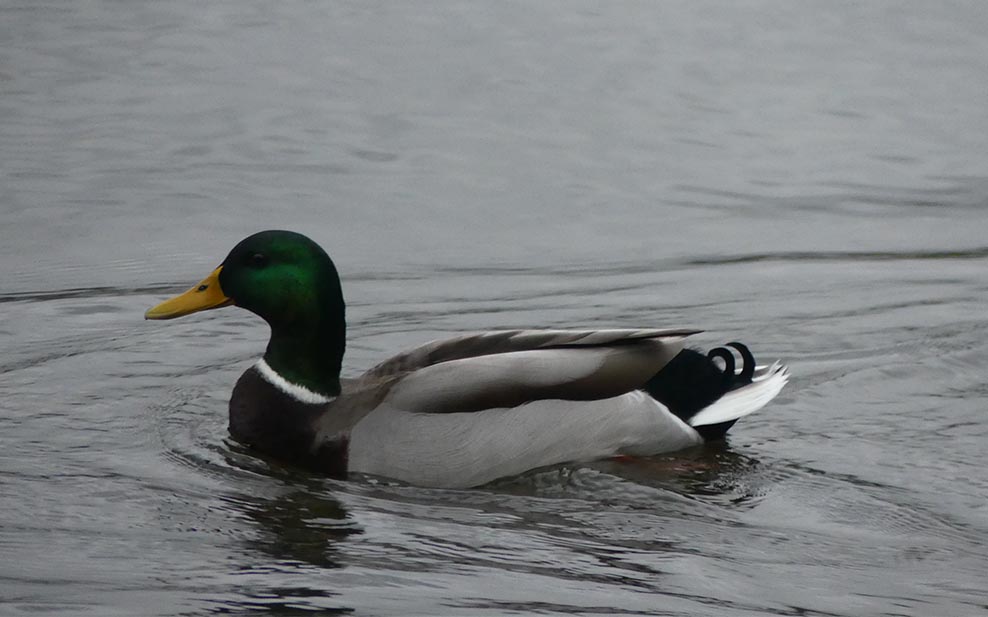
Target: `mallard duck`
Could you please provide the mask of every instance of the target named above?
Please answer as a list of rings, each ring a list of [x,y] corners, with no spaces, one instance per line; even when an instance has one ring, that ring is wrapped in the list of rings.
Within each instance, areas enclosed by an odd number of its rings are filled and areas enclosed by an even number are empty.
[[[353,473],[370,474],[421,486],[471,487],[545,466],[621,456],[645,456],[674,451],[721,438],[738,419],[766,405],[787,384],[788,372],[783,365],[757,366],[747,346],[734,342],[706,353],[685,347],[684,339],[700,331],[691,329],[522,330],[484,332],[435,341],[391,357],[354,380],[340,379],[346,332],[344,300],[336,267],[322,247],[300,233],[272,230],[253,234],[236,245],[219,267],[193,288],[146,311],[146,319],[167,319],[235,304],[267,320],[272,332],[264,356],[244,372],[234,387],[229,405],[229,430],[234,439],[272,457],[338,477]]]

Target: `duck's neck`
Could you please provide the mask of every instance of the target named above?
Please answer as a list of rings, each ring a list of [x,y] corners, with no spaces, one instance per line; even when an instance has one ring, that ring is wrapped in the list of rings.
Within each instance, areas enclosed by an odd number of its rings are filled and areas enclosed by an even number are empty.
[[[340,394],[340,376],[345,348],[345,321],[341,318],[337,320],[328,319],[316,324],[291,328],[272,326],[272,333],[263,360],[276,374],[288,382],[330,399]]]
[[[335,477],[346,477],[349,436],[344,432],[321,439],[317,438],[319,421],[332,405],[331,401],[300,386],[287,381],[261,360],[243,373],[233,390],[229,405],[229,431],[237,441],[276,458],[321,471]]]

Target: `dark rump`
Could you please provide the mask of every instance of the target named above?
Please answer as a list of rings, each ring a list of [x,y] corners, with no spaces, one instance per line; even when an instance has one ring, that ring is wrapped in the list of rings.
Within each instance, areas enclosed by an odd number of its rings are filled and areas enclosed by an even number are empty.
[[[658,373],[646,383],[645,390],[654,398],[665,405],[675,415],[687,423],[694,415],[720,398],[729,391],[750,384],[755,365],[754,358],[745,345],[731,342],[725,347],[715,348],[706,355],[695,349],[684,349]],[[717,424],[694,427],[706,441],[721,439],[736,421],[735,420]],[[741,374],[735,375],[734,371],[735,365],[733,353],[727,347],[737,350],[741,357]],[[725,364],[723,371],[715,362],[713,358],[720,358]]]

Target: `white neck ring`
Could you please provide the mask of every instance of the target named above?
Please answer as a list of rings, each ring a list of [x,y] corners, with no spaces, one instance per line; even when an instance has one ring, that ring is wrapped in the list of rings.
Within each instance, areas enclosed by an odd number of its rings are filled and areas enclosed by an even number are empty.
[[[262,357],[256,362],[255,366],[263,378],[285,394],[301,402],[309,404],[326,404],[333,400],[333,399],[313,391],[299,384],[293,383],[284,378],[268,365]]]

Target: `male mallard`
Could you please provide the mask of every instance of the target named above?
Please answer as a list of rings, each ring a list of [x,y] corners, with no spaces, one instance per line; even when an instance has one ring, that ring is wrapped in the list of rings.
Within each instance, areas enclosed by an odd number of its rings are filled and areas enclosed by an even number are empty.
[[[499,331],[461,336],[429,343],[390,358],[352,381],[339,378],[345,346],[345,307],[336,267],[321,247],[300,233],[266,230],[240,241],[217,269],[195,287],[146,311],[146,319],[166,319],[233,304],[255,313],[270,323],[271,336],[264,356],[244,372],[234,388],[229,406],[229,427],[233,438],[272,456],[341,477],[349,471],[387,477],[424,486],[470,487],[546,465],[627,455],[644,456],[673,451],[722,437],[736,420],[760,408],[777,395],[789,378],[781,364],[758,368],[745,345],[730,343],[742,361],[736,371],[734,354],[724,346],[705,354],[684,347],[683,339],[700,331],[692,329]]]

